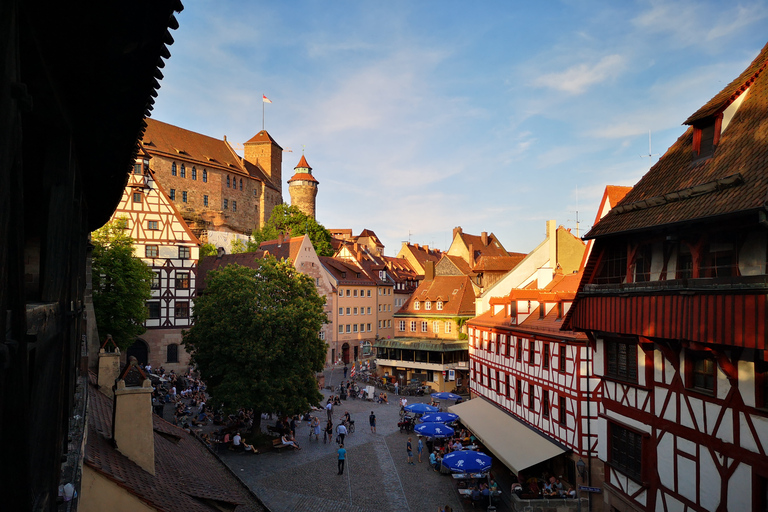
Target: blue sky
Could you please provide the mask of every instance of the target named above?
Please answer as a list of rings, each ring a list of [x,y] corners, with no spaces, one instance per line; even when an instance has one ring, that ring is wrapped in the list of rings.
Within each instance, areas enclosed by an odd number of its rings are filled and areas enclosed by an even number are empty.
[[[680,1],[598,2],[579,0],[532,2],[504,1],[467,2],[435,1],[296,1],[286,2],[187,0],[182,11],[152,117],[188,129],[242,144],[262,127],[262,93],[274,102],[266,105],[266,129],[284,149],[284,199],[290,201],[286,182],[304,151],[318,181],[317,220],[329,228],[373,229],[383,241],[386,254],[395,256],[404,240],[447,249],[455,225],[469,233],[494,232],[508,251],[528,252],[543,240],[547,218],[575,230],[578,210],[582,236],[592,224],[605,185],[633,185],[659,157],[648,158],[648,131],[652,131],[653,153],[662,154],[683,132],[682,122],[734,78],[751,62],[766,42],[767,2]]]

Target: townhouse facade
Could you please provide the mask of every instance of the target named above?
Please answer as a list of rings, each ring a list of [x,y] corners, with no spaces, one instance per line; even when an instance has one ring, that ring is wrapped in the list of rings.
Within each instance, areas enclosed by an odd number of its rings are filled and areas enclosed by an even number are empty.
[[[468,276],[434,276],[434,262],[427,262],[425,278],[394,316],[395,330],[392,339],[380,339],[376,341],[376,360],[381,374],[394,377],[402,385],[414,379],[439,391],[449,391],[467,386],[469,366],[466,336],[464,323],[474,315],[474,303],[476,295],[476,288]]]
[[[604,500],[611,511],[688,511],[765,510],[768,505],[768,335],[766,329],[768,282],[768,225],[765,198],[768,194],[765,167],[768,130],[768,45],[748,68],[686,121],[687,130],[624,198],[586,236],[595,241],[576,300],[565,322],[569,328],[586,332],[596,345],[595,374],[601,378],[603,395],[597,435],[605,440],[598,454],[605,464]]]
[[[462,412],[463,406],[456,406],[457,411],[468,425],[515,475],[537,476],[545,472],[561,476],[571,486],[601,487],[603,477],[603,463],[597,458],[598,437],[597,421],[601,396],[600,382],[592,372],[593,350],[585,333],[561,330],[562,322],[572,303],[581,277],[579,273],[564,274],[559,270],[550,281],[541,272],[542,284],[537,281],[526,287],[512,290],[507,296],[491,299],[491,309],[468,322],[469,336],[471,394],[477,399],[466,403],[471,413]],[[490,424],[503,422],[507,437],[495,438]],[[599,494],[591,495],[591,510],[602,510],[602,500]],[[580,493],[580,497],[590,499],[586,493]]]
[[[121,200],[112,216],[112,220],[125,218],[127,232],[134,241],[134,253],[155,272],[151,288],[152,297],[147,303],[148,317],[145,323],[146,330],[126,352],[126,357],[134,356],[141,362],[183,373],[188,368],[190,357],[182,345],[182,331],[192,325],[193,304],[196,293],[196,278],[200,242],[190,229],[151,171],[150,155],[140,150]]]

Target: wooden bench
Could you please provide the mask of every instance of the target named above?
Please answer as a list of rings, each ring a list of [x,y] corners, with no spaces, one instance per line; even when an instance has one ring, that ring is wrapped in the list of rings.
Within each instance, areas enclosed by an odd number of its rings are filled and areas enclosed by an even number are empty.
[[[272,444],[273,446],[273,450],[280,451],[283,449],[288,448],[295,449],[295,446],[294,446],[290,444],[284,444],[280,438],[278,438],[273,440]]]

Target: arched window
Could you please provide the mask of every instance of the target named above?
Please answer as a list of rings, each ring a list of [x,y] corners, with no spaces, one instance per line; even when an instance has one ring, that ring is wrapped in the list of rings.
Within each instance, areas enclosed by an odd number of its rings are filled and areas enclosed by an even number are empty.
[[[231,186],[230,176],[227,176],[227,187],[230,188]]]
[[[166,363],[178,363],[178,344],[169,344],[167,347],[167,352]]]
[[[208,175],[207,170],[204,169],[202,174],[202,178],[203,182],[207,182],[208,180]]]
[[[177,174],[177,166],[175,162],[172,162],[171,174],[172,176],[176,176]]]
[[[181,166],[180,173],[180,177],[184,178],[186,177],[185,164],[182,163]]]
[[[240,185],[239,187],[242,192],[243,188],[243,181],[241,177],[240,181],[239,185]]]
[[[191,176],[192,180],[197,180],[197,171],[195,166],[193,166]]]

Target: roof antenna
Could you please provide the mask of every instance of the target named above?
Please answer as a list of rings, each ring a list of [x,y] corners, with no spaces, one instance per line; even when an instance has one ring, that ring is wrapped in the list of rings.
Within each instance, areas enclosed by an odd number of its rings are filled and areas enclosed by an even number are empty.
[[[651,144],[651,130],[649,130],[649,153],[646,155],[640,155],[641,159],[642,158],[648,157],[650,160],[653,156],[657,156],[660,154],[654,154],[652,153]]]
[[[576,226],[576,237],[580,239],[579,229],[580,223],[578,206],[579,208],[578,201],[578,186],[577,184],[575,188],[576,194],[576,204],[577,210],[575,211],[576,215],[576,220],[575,218]],[[568,222],[572,222],[574,220],[572,219],[568,219]]]

